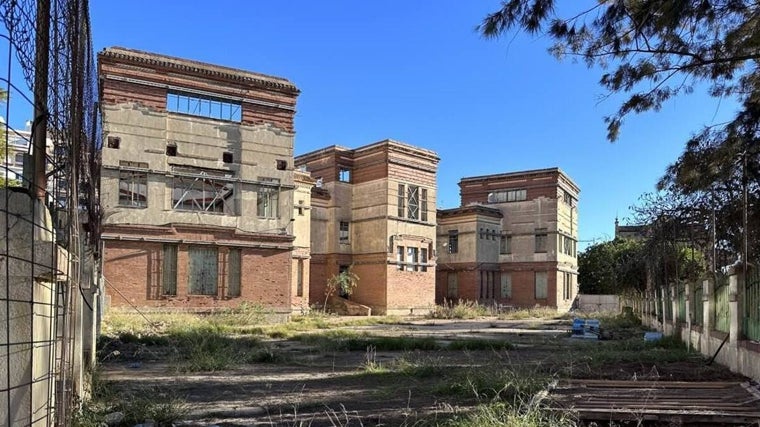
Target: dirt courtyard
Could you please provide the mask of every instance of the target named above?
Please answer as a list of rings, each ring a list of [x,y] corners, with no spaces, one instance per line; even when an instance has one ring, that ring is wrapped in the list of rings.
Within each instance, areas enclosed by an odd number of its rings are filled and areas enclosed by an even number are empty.
[[[438,425],[468,414],[479,406],[497,401],[511,403],[559,378],[678,381],[738,380],[742,378],[715,364],[708,366],[700,355],[672,342],[644,343],[640,328],[628,328],[613,332],[612,339],[603,341],[570,338],[570,320],[529,319],[525,320],[502,320],[495,318],[472,320],[416,319],[387,324],[343,325],[307,331],[297,336],[273,337],[267,336],[242,344],[256,350],[256,356],[248,356],[221,370],[205,371],[178,367],[179,361],[190,358],[165,341],[114,339],[102,347],[99,381],[108,385],[109,392],[126,399],[138,396],[149,401],[165,401],[181,407],[183,416],[174,425],[220,426],[257,425],[311,426]],[[239,348],[244,337],[231,337]]]

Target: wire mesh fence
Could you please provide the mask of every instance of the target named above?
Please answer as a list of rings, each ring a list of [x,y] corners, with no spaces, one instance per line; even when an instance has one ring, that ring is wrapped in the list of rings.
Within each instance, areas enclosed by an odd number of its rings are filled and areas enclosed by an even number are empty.
[[[94,347],[88,340],[97,316],[96,309],[99,210],[97,196],[98,179],[99,121],[97,106],[97,82],[87,0],[0,0],[2,62],[7,65],[0,72],[1,90],[4,98],[0,145],[3,156],[0,195],[0,225],[4,232],[0,246],[0,325],[0,425],[70,425],[76,397],[82,393],[82,374]]]

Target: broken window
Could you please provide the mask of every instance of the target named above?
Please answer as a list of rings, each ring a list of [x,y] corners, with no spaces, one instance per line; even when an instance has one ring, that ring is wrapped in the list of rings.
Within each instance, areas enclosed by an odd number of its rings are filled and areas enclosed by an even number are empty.
[[[202,95],[177,92],[171,91],[167,93],[166,104],[166,108],[168,112],[186,114],[214,119],[225,120],[240,122],[242,115],[241,103]]]
[[[228,280],[227,297],[239,297],[241,294],[240,286],[241,282],[241,250],[237,248],[233,248],[229,250],[228,257]]]
[[[427,189],[421,188],[415,185],[398,184],[397,201],[398,210],[397,217],[424,221],[428,221],[428,214],[427,210],[428,206],[428,196]]]
[[[205,170],[197,168],[184,168],[176,167],[172,169],[174,175],[172,194],[172,207],[176,210],[195,211],[221,213],[228,215],[236,215],[234,196],[234,177],[232,172],[224,171]]]
[[[143,162],[119,161],[120,168],[119,173],[119,205],[133,207],[147,207],[147,174],[148,164]]]
[[[163,247],[163,251],[162,294],[168,296],[177,296],[177,245],[169,244],[165,244]]]
[[[448,251],[450,254],[457,253],[458,251],[458,230],[450,230],[448,233]]]
[[[167,156],[171,156],[172,157],[177,156],[177,146],[174,144],[169,144],[166,146],[166,150],[165,152]]]
[[[218,253],[216,248],[206,247],[190,247],[188,251],[189,258],[188,281],[188,293],[192,295],[217,295],[218,271]]]
[[[257,196],[257,216],[265,218],[277,218],[279,211],[279,179],[275,178],[259,177],[259,181],[265,184],[259,185]]]
[[[233,163],[233,153],[231,152],[223,152],[222,159],[224,163]]]
[[[487,203],[495,203],[512,202],[523,201],[527,199],[527,192],[524,188],[519,190],[507,190],[492,192],[488,194],[487,199]]]

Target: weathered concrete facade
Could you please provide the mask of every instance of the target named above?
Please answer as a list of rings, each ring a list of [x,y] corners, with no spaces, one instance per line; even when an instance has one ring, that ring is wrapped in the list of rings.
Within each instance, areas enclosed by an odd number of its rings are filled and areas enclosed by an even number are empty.
[[[438,257],[437,301],[464,299],[512,306],[527,307],[541,305],[568,311],[577,292],[577,249],[578,233],[577,204],[579,188],[564,172],[557,168],[465,178],[459,181],[462,207],[438,211]]]
[[[300,260],[308,259],[308,241],[295,237],[295,230],[308,236],[308,209],[311,180],[307,177],[296,177],[293,166],[294,116],[298,89],[286,79],[187,60],[120,48],[110,48],[99,52],[98,61],[104,140],[102,155],[101,203],[103,208],[104,276],[110,286],[106,287],[111,306],[131,305],[172,308],[236,306],[245,301],[259,303],[284,314],[303,304],[297,290],[300,273],[302,283],[308,283],[308,266],[299,270]]]
[[[415,313],[428,309],[434,303],[435,281],[435,231],[436,175],[439,158],[434,152],[391,140],[385,140],[355,149],[333,146],[299,156],[295,160],[296,166],[306,169],[317,183],[312,194],[310,301],[314,305],[324,302],[325,284],[330,277],[351,265],[360,279],[359,285],[350,299],[358,303],[371,307],[374,314]]]

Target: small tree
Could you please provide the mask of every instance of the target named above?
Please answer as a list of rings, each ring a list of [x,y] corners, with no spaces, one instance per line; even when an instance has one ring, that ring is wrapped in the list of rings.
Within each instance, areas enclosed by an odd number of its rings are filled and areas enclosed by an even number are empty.
[[[325,299],[323,311],[326,311],[327,303],[328,299],[338,291],[343,295],[347,295],[350,296],[358,285],[359,279],[358,275],[353,272],[353,264],[345,270],[329,278],[327,284],[325,291]]]

